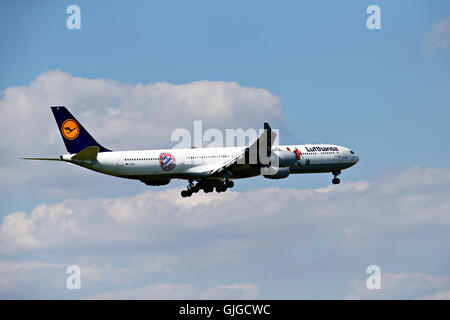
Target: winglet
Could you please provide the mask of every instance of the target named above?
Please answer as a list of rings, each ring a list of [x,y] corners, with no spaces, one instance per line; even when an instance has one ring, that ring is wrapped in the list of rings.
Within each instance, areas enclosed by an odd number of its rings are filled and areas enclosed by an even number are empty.
[[[267,135],[267,139],[265,144],[267,148],[266,154],[268,158],[269,157],[271,156],[271,148],[274,142],[272,139],[272,130],[268,122],[265,122],[264,125],[264,129]]]
[[[260,156],[264,155],[263,150],[259,155],[259,149],[260,145],[267,148],[266,151],[266,155],[264,160],[264,164],[270,160],[271,153],[271,149],[276,137],[277,137],[277,133],[271,129],[270,125],[266,121],[264,124],[264,132],[248,147],[247,147],[234,157],[222,163],[211,171],[211,175],[216,173],[220,173],[235,163],[242,164],[248,164],[254,161],[254,164],[262,164],[259,160]]]

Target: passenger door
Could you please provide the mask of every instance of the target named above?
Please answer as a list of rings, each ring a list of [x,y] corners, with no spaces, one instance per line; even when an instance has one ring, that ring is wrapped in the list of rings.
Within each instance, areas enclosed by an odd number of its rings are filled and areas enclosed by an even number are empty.
[[[123,157],[119,156],[118,160],[117,158],[116,169],[117,167],[117,172],[121,173],[124,172],[124,161]]]

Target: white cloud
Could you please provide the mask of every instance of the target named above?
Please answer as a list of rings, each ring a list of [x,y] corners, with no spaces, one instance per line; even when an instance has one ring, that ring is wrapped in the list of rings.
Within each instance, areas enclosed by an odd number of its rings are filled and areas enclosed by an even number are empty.
[[[122,300],[126,299],[129,300],[152,299],[194,299],[197,297],[199,289],[194,285],[182,284],[167,284],[164,283],[160,284],[156,284],[141,288],[133,289],[129,290],[115,291],[108,292],[87,297],[87,299],[94,300]]]
[[[200,294],[200,298],[209,300],[211,299],[216,300],[239,299],[244,299],[248,300],[257,299],[259,292],[259,288],[257,284],[251,283],[235,283],[230,285],[222,285],[212,289],[206,290]]]
[[[161,283],[135,289],[118,291],[113,291],[91,296],[87,298],[95,300],[102,299],[132,299],[136,300],[141,299],[256,299],[258,295],[258,285],[251,283],[236,283],[229,285],[223,285],[202,291],[197,286],[186,284],[174,284]]]
[[[93,243],[100,244],[139,244],[152,245],[166,238],[170,243],[181,241],[186,232],[207,230],[211,228],[232,226],[241,234],[255,233],[269,226],[274,230],[282,230],[286,225],[299,228],[310,234],[311,227],[326,220],[329,224],[343,228],[347,240],[360,237],[364,241],[380,235],[380,229],[393,235],[398,224],[408,227],[424,224],[445,226],[450,224],[450,202],[447,197],[450,186],[450,169],[413,168],[383,177],[371,185],[367,182],[347,183],[320,189],[306,190],[271,188],[240,193],[230,191],[224,194],[196,194],[190,198],[179,198],[179,189],[170,189],[158,192],[150,191],[131,197],[108,199],[70,199],[50,205],[39,205],[29,214],[17,212],[5,216],[0,227],[0,252],[7,253],[31,249],[64,247],[71,243],[89,246]],[[344,224],[349,218],[352,222],[351,226]],[[250,226],[245,225],[251,221],[259,222]],[[430,233],[424,228],[423,233]]]
[[[271,121],[275,129],[283,121],[280,98],[265,89],[241,86],[236,82],[214,81],[199,81],[183,84],[173,84],[164,82],[130,85],[107,79],[91,79],[76,77],[61,71],[50,71],[40,75],[27,86],[6,88],[0,101],[0,134],[5,138],[0,145],[0,151],[3,155],[0,161],[0,188],[6,192],[17,189],[23,192],[25,184],[36,193],[45,192],[48,198],[49,192],[57,196],[63,196],[59,189],[54,187],[63,175],[70,182],[64,190],[65,196],[69,193],[76,195],[91,190],[96,180],[90,171],[91,182],[88,187],[82,178],[88,171],[58,163],[33,163],[19,159],[24,156],[39,156],[56,157],[63,153],[67,153],[49,106],[54,105],[65,105],[96,139],[100,143],[114,150],[147,149],[174,147],[177,143],[170,141],[172,131],[177,128],[186,128],[192,132],[194,120],[203,120],[203,131],[209,128],[217,128],[221,130],[228,128],[261,128],[264,121]]]
[[[450,275],[444,276],[436,276],[420,273],[381,273],[381,290],[369,290],[366,286],[366,280],[355,280],[353,288],[354,292],[348,295],[347,298],[352,299],[448,299],[449,295],[448,294],[450,287]]]
[[[427,46],[432,49],[437,48],[442,48],[450,46],[450,17],[445,17],[433,25],[431,30],[427,36]]]
[[[199,297],[259,296],[272,277],[277,283],[287,277],[300,277],[311,268],[326,284],[324,266],[330,265],[333,256],[345,257],[354,273],[346,275],[351,279],[367,267],[366,261],[374,261],[385,270],[385,264],[397,263],[397,270],[403,270],[407,276],[383,272],[382,293],[389,298],[399,297],[414,298],[443,294],[449,289],[444,278],[431,275],[412,273],[410,268],[425,260],[443,268],[449,263],[443,255],[450,244],[448,234],[450,223],[450,169],[412,168],[387,172],[371,182],[351,182],[325,188],[306,190],[270,188],[250,191],[207,194],[199,193],[190,198],[179,198],[179,189],[145,192],[132,197],[112,198],[70,199],[48,205],[38,205],[31,213],[17,212],[5,216],[0,227],[0,254],[11,261],[15,257],[59,255],[70,252],[70,257],[62,261],[68,264],[80,264],[86,275],[85,282],[94,286],[101,284],[114,286],[99,292],[115,292],[132,287],[139,288],[152,277],[154,283],[186,284],[185,277],[198,280],[203,273],[225,272],[227,280],[222,282],[236,285],[214,287],[216,283],[207,282],[200,285],[192,279],[199,291],[194,294]],[[353,297],[366,298],[365,282],[361,282],[362,289],[355,288],[351,293]],[[245,286],[246,278],[258,283],[257,287]],[[151,297],[155,288],[148,288],[140,293]],[[347,272],[349,265],[339,271],[332,265],[336,272]],[[79,259],[79,255],[91,257],[85,260]],[[328,292],[336,289],[328,286]]]
[[[109,260],[103,263],[98,263],[94,256],[86,256],[79,258],[74,263],[79,266],[84,280],[90,284],[106,283],[107,284],[115,284],[119,285],[124,284],[131,283],[136,280],[136,276],[149,276],[153,274],[170,274],[174,271],[172,269],[178,262],[178,257],[171,255],[164,254],[160,255],[151,255],[149,254],[145,256],[137,256],[133,257],[126,266],[117,266]]]
[[[280,99],[265,89],[240,86],[237,82],[214,81],[198,81],[177,85],[165,82],[131,85],[105,79],[88,79],[74,76],[61,71],[50,71],[40,75],[28,86],[7,88],[4,92],[3,98],[0,102],[0,129],[8,138],[7,147],[20,148],[21,152],[56,152],[63,149],[63,144],[51,113],[49,105],[66,105],[73,113],[98,140],[111,148],[121,150],[131,148],[146,149],[161,145],[167,147],[172,130],[176,128],[191,128],[194,120],[203,120],[206,126],[223,129],[227,128],[250,127],[261,128],[263,121],[272,120],[278,122],[282,120]]]
[[[443,291],[439,291],[433,294],[422,297],[422,299],[427,300],[450,300],[450,290],[447,290]]]
[[[342,184],[343,191],[333,187],[315,190],[286,190],[275,188],[239,193],[230,191],[224,194],[196,194],[193,198],[186,199],[179,196],[180,189],[173,189],[157,192],[149,191],[130,198],[102,199],[71,199],[51,205],[39,205],[28,215],[23,212],[15,212],[4,217],[0,229],[0,253],[8,253],[24,250],[63,247],[73,243],[90,246],[91,243],[150,244],[156,243],[168,237],[167,232],[180,232],[168,241],[177,241],[188,230],[200,230],[233,224],[237,224],[254,219],[266,219],[268,224],[272,220],[279,220],[283,215],[285,219],[296,219],[288,209],[289,204],[315,207],[314,201],[324,199],[346,192],[357,192],[368,183]],[[313,214],[324,217],[330,214],[326,209],[320,206],[304,212],[303,219],[314,219]],[[278,199],[264,203],[262,199]]]
[[[22,283],[32,281],[36,272],[43,269],[50,269],[54,270],[57,269],[61,270],[64,268],[64,264],[50,263],[45,263],[33,261],[23,262],[11,261],[5,260],[0,262],[0,291],[6,291],[13,288]]]
[[[173,272],[172,267],[177,264],[177,256],[164,255],[158,255],[134,256],[126,266],[117,266],[109,260],[99,264],[94,256],[83,256],[70,261],[66,259],[65,263],[48,263],[33,261],[27,261],[23,262],[8,260],[0,260],[0,293],[4,293],[22,284],[46,278],[47,286],[57,285],[64,290],[64,277],[67,277],[66,270],[69,265],[74,264],[80,267],[83,282],[89,286],[101,285],[105,284],[118,286],[125,285],[136,282],[142,276],[149,277],[155,274],[165,274],[169,275]]]

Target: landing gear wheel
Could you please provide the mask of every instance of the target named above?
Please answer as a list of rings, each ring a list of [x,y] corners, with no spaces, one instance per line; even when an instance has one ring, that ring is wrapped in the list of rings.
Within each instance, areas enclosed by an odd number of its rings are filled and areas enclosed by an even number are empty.
[[[340,183],[340,179],[338,178],[334,178],[332,181],[333,184],[339,184]]]
[[[186,197],[190,197],[192,195],[192,191],[190,190],[183,190],[182,192],[181,190],[181,195],[183,198]]]
[[[220,193],[221,192],[225,192],[227,189],[228,188],[224,185],[218,185],[220,186],[216,186],[216,192]]]
[[[229,180],[229,181],[226,182],[226,187],[229,188],[233,188],[234,186],[234,182]]]
[[[191,180],[189,180],[189,183],[186,190],[181,191],[181,195],[184,199],[184,197],[188,197],[192,196],[193,193],[197,193],[201,188],[201,184],[198,183],[194,185],[193,181]]]
[[[336,184],[335,185],[340,183],[340,179],[336,177],[341,174],[341,171],[339,170],[337,171],[332,171],[332,173],[334,177],[332,180],[332,184]]]

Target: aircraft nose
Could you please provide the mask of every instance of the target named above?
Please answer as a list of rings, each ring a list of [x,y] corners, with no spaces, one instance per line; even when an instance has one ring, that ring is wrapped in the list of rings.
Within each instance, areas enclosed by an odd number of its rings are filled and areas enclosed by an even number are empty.
[[[354,157],[353,155],[353,160],[355,164],[359,162],[359,157],[355,155]]]

